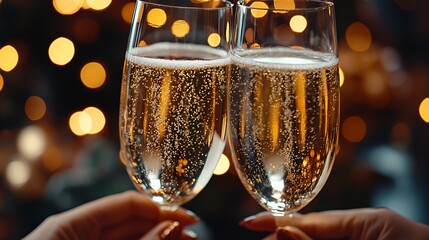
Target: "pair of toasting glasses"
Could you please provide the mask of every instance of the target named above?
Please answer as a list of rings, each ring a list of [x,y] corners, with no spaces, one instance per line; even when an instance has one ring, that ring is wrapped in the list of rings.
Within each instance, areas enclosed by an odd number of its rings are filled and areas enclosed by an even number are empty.
[[[123,72],[120,103],[120,130],[121,158],[135,187],[164,208],[174,209],[190,200],[203,190],[210,179],[228,139],[236,172],[244,187],[259,204],[275,216],[287,216],[301,209],[315,197],[326,182],[338,150],[340,92],[334,4],[326,1],[310,0],[240,0],[235,4],[225,1],[183,0],[163,0],[154,2],[137,0],[131,25]]]

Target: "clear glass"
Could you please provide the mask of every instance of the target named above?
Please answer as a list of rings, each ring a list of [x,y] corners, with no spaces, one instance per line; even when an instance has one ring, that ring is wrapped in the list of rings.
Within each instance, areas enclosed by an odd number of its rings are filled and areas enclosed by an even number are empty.
[[[306,1],[302,0],[288,1],[256,0],[258,1],[238,1],[237,6],[236,23],[231,54],[231,80],[229,88],[230,105],[229,109],[230,141],[235,167],[243,184],[250,194],[266,209],[276,216],[284,216],[299,210],[309,203],[318,193],[324,185],[331,170],[338,148],[340,102],[340,93],[335,19],[333,3],[324,1]]]
[[[225,1],[208,2],[190,1],[159,1],[155,3],[137,0],[134,12],[124,66],[121,91],[119,124],[120,128],[121,158],[136,188],[150,197],[162,206],[173,209],[195,197],[208,183],[223,151],[226,142],[227,124],[227,92],[226,87],[229,76],[229,45],[232,4]]]

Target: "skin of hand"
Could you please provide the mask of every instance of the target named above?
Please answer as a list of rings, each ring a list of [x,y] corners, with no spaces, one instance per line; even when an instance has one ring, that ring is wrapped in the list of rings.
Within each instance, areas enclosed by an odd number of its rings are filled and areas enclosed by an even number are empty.
[[[127,192],[105,197],[82,205],[73,209],[49,217],[32,232],[23,239],[27,240],[42,239],[109,239],[195,239],[197,235],[182,228],[195,223],[200,220],[190,211],[180,208],[174,211],[163,210],[156,204],[147,197],[135,191],[127,191]]]
[[[429,226],[410,220],[386,208],[362,208],[364,209],[341,210],[327,211],[315,213],[302,214],[296,213],[291,216],[275,217],[266,211],[247,218],[240,223],[245,228],[256,231],[264,231],[273,232],[266,239],[330,239],[387,239],[391,240],[400,239],[429,239]]]

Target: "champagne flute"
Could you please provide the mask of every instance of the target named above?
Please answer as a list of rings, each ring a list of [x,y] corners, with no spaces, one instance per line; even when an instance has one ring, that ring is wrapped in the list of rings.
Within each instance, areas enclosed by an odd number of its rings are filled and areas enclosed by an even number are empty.
[[[236,22],[231,52],[231,79],[229,92],[230,100],[229,114],[230,130],[230,143],[236,170],[241,181],[250,194],[263,207],[275,216],[291,215],[305,206],[316,196],[325,183],[330,172],[338,149],[340,93],[335,19],[333,2],[310,0],[241,0],[237,3]]]
[[[195,197],[206,185],[211,177],[225,146],[227,133],[227,91],[226,87],[229,75],[229,55],[230,23],[232,4],[226,1],[193,1],[182,0],[178,1],[162,0],[154,2],[137,0],[131,26],[125,60],[122,80],[120,106],[120,156],[135,187],[161,206],[173,210]]]

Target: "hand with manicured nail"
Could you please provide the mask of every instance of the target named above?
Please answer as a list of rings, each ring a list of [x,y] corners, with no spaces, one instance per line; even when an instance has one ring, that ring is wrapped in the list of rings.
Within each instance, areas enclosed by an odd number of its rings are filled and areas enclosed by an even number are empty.
[[[272,233],[265,239],[299,239],[303,240],[316,239],[393,239],[413,239],[417,240],[422,239],[429,239],[429,226],[408,219],[388,209],[380,208],[372,209],[371,208],[362,209],[327,211],[323,212],[303,214],[293,214],[292,216],[274,217],[269,212],[263,212],[245,219],[240,224],[248,229],[256,231],[268,231]]]
[[[128,239],[167,239],[171,240],[180,239],[195,239],[196,237],[194,233],[185,230],[182,228],[200,221],[193,213],[182,208],[172,211],[163,210],[144,195],[134,191],[127,192],[105,197],[85,204],[65,212],[48,217],[45,221],[25,238],[29,240],[38,239]]]

